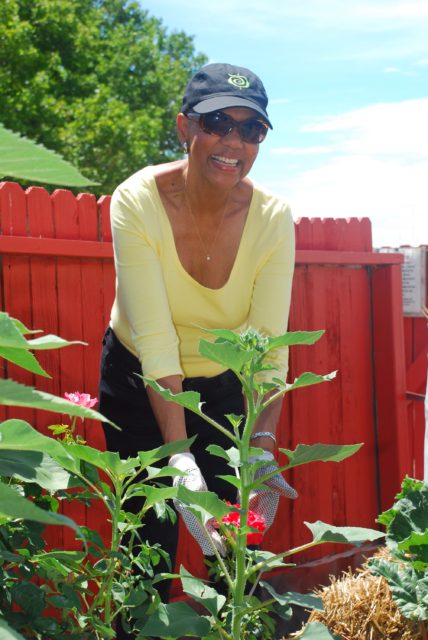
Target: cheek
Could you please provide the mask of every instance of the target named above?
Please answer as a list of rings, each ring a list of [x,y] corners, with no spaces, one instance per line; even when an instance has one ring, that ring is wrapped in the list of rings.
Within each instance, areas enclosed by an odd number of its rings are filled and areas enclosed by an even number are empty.
[[[258,155],[259,151],[259,145],[250,145],[251,147],[248,151],[247,157],[249,166],[252,166],[256,159]]]

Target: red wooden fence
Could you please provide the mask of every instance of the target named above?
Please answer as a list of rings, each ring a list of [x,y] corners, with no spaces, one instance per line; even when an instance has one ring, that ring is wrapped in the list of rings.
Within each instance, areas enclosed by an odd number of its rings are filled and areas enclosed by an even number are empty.
[[[290,356],[290,379],[307,370],[322,374],[338,369],[338,377],[332,382],[293,392],[284,402],[279,432],[279,447],[293,448],[299,443],[364,443],[364,447],[352,458],[339,464],[319,463],[296,469],[288,478],[301,494],[297,501],[282,500],[276,522],[266,536],[266,546],[277,552],[310,540],[309,533],[302,523],[319,519],[337,525],[375,526],[375,519],[379,511],[389,507],[404,475],[415,470],[414,452],[422,443],[415,445],[409,436],[406,397],[406,362],[402,312],[400,254],[373,253],[369,219],[303,219],[296,222],[297,256],[289,330],[327,330],[324,336],[314,347],[293,347]],[[98,201],[91,195],[59,190],[50,195],[43,188],[31,187],[25,192],[15,182],[0,185],[0,258],[1,308],[31,327],[72,340],[84,340],[89,346],[75,346],[59,351],[38,353],[41,362],[53,379],[36,378],[9,364],[3,364],[3,374],[41,389],[61,395],[66,391],[81,390],[96,396],[101,338],[107,324],[114,293],[114,274],[109,218],[109,196]],[[67,514],[107,533],[105,521],[97,507],[86,508],[73,505],[67,507]],[[24,417],[44,433],[56,417],[52,414],[3,408],[2,417]],[[185,531],[180,531],[179,561],[195,572],[200,561]],[[80,433],[92,447],[104,448],[103,432],[97,423],[87,421],[79,426]],[[57,530],[55,543],[73,544],[71,532]],[[326,553],[326,548],[301,555],[300,562]]]
[[[422,478],[424,474],[424,450],[423,446],[425,425],[424,398],[427,386],[428,348],[428,319],[421,317],[406,317],[404,322],[405,340],[406,365],[408,425],[410,437],[411,455],[413,466],[411,473],[412,477]]]

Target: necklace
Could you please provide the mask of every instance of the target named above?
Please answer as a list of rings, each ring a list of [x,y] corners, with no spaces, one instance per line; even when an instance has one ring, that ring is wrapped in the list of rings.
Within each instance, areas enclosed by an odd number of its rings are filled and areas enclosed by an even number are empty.
[[[191,217],[201,245],[203,247],[207,262],[210,261],[212,257],[212,250],[214,246],[218,236],[222,223],[224,219],[229,199],[229,194],[226,200],[221,217],[212,240],[208,247],[201,234],[198,226],[187,195],[187,193],[185,190],[185,197],[186,205]]]

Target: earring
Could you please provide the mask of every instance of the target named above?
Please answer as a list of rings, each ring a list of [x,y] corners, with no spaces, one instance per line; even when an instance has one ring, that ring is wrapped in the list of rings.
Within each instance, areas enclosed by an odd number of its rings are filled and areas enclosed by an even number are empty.
[[[186,156],[189,152],[189,150],[187,141],[184,141],[183,144],[183,151],[185,155],[186,153]]]

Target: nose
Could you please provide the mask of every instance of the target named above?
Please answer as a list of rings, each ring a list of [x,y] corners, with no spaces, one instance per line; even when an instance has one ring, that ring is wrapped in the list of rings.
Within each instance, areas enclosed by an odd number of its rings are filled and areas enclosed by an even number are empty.
[[[241,147],[243,144],[239,131],[237,127],[238,126],[233,126],[232,130],[225,136],[223,138],[223,142],[232,147]]]

